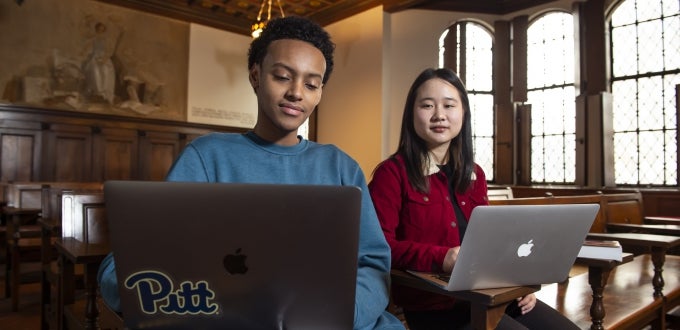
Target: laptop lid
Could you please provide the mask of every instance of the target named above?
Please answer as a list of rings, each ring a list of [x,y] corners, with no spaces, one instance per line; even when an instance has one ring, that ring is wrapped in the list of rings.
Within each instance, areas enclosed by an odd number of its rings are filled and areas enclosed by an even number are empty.
[[[453,271],[448,279],[436,274],[415,272],[412,273],[450,291],[456,291],[556,283],[566,280],[599,209],[599,204],[561,204],[559,205],[508,205],[478,206],[473,211]]]
[[[115,256],[123,317],[128,328],[201,329],[352,329],[354,315],[361,192],[357,187],[333,186],[118,181],[108,181],[104,187],[112,250]]]
[[[553,283],[565,281],[599,209],[599,204],[565,204],[563,205],[513,205],[479,206],[473,210],[463,242],[447,288],[451,291]]]

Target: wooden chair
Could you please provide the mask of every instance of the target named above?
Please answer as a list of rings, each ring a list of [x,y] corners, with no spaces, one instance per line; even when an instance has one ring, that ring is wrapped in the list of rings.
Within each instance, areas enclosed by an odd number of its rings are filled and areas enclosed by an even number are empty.
[[[55,246],[59,254],[59,271],[58,294],[59,298],[58,324],[69,329],[93,329],[98,327],[99,309],[97,300],[97,283],[96,276],[99,265],[103,259],[109,252],[108,226],[106,220],[104,197],[103,192],[89,193],[77,193],[64,191],[62,198],[62,237],[56,240]],[[76,265],[83,265],[85,290],[84,297],[78,297],[76,292],[74,270]]]
[[[2,215],[6,222],[6,259],[7,264],[5,268],[5,296],[11,298],[12,311],[18,311],[19,303],[19,290],[22,279],[31,274],[22,274],[21,267],[22,262],[32,261],[36,263],[40,261],[40,227],[37,222],[41,212],[41,204],[42,184],[33,182],[7,184],[7,194],[6,192],[7,205],[2,208]]]
[[[0,251],[6,251],[7,237],[7,229],[6,220],[4,215],[1,211],[7,204],[7,192],[8,182],[0,182]],[[1,261],[6,262],[4,254]]]
[[[57,286],[59,275],[57,260],[57,254],[54,245],[56,238],[62,235],[61,229],[62,209],[62,197],[64,192],[71,193],[101,193],[102,189],[102,184],[97,182],[89,182],[87,183],[69,183],[46,185],[43,186],[42,209],[42,216],[39,221],[42,226],[41,247],[41,260],[42,264],[41,275],[41,325],[42,329],[57,328],[57,309],[58,301]],[[75,272],[77,287],[82,289],[83,273],[82,267],[76,267]]]
[[[12,310],[17,311],[19,306],[20,290],[20,284],[24,281],[36,282],[40,280],[42,270],[35,271],[34,279],[25,280],[28,274],[22,274],[22,264],[29,262],[40,263],[43,257],[43,226],[37,222],[42,217],[43,207],[43,189],[51,187],[57,188],[82,187],[101,187],[102,183],[58,182],[25,182],[21,183],[12,183],[7,186],[7,206],[3,207],[3,215],[7,220],[8,235],[7,240],[7,255],[8,265],[6,269],[6,294],[12,297]]]

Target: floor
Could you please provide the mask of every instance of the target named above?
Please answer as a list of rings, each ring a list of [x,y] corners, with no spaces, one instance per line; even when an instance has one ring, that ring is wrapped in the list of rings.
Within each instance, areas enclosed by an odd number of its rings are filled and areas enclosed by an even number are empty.
[[[5,298],[5,272],[4,251],[0,251],[0,264],[2,272],[0,274],[0,322],[2,329],[23,330],[33,330],[40,329],[40,284],[36,282],[28,284],[24,284],[20,286],[21,296],[19,312],[11,312],[11,298]],[[40,264],[28,265],[33,268],[38,269]]]

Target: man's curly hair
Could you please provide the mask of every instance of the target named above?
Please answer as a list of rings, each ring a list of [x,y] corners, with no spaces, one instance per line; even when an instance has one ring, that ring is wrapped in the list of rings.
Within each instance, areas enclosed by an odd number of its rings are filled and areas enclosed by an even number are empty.
[[[288,16],[272,19],[263,30],[260,36],[252,41],[248,53],[248,66],[249,70],[254,64],[261,64],[267,52],[269,45],[274,41],[282,39],[289,39],[305,41],[311,44],[321,51],[326,60],[326,70],[323,77],[323,84],[327,82],[333,69],[333,53],[336,45],[331,41],[328,33],[320,26],[316,23],[306,18],[295,16]]]

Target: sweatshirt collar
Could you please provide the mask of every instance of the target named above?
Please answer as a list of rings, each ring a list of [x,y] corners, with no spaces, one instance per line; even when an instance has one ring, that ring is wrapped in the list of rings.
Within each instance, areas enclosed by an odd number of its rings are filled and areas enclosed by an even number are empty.
[[[295,145],[291,146],[282,146],[263,139],[252,131],[249,131],[243,134],[245,137],[259,147],[270,152],[280,154],[295,154],[305,150],[308,145],[308,140],[304,139],[303,137],[298,135],[300,142]]]

